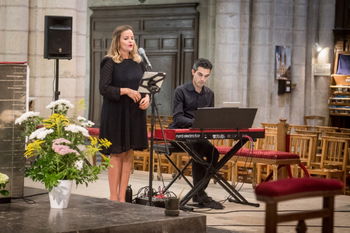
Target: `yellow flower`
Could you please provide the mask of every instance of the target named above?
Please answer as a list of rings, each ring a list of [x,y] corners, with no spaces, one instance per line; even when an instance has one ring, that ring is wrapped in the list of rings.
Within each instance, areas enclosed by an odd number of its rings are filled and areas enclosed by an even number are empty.
[[[54,113],[47,119],[43,120],[45,128],[54,128],[58,126],[65,126],[69,125],[69,120],[65,115]]]
[[[34,142],[28,144],[26,150],[24,154],[25,157],[28,158],[38,155],[39,153],[42,148],[41,149],[41,144],[42,144],[46,141],[42,140],[37,140],[33,141]]]
[[[91,146],[96,146],[98,143],[98,138],[94,137],[90,137],[92,136],[89,137]]]
[[[111,146],[112,144],[109,140],[105,139],[101,138],[103,139],[99,139],[99,141],[103,147],[107,148]]]

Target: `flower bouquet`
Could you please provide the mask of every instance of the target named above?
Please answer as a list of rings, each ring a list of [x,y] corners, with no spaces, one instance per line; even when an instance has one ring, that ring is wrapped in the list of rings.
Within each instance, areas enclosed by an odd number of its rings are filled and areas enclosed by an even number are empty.
[[[9,181],[9,177],[7,175],[0,172],[0,198],[2,194],[2,196],[7,196],[9,195],[9,191],[5,189],[6,185]]]
[[[25,175],[34,181],[38,181],[44,184],[46,189],[50,191],[59,184],[60,180],[70,180],[75,181],[76,185],[84,183],[87,184],[98,179],[98,174],[109,166],[109,159],[102,154],[103,161],[98,165],[91,165],[87,160],[104,148],[108,148],[111,144],[108,140],[91,137],[88,132],[87,127],[91,127],[94,123],[85,119],[84,117],[78,117],[75,121],[67,117],[67,113],[69,109],[74,107],[69,101],[61,99],[51,103],[46,107],[52,110],[52,115],[45,119],[41,118],[38,112],[26,112],[14,122],[24,128],[24,134],[27,138],[26,148],[24,154],[25,158],[34,158],[31,166],[26,169]]]

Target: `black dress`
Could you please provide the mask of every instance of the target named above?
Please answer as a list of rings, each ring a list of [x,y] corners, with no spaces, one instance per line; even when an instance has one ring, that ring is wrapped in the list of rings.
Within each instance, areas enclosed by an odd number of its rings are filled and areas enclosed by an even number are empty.
[[[146,121],[146,111],[139,108],[139,103],[135,103],[128,95],[120,95],[120,88],[129,88],[134,90],[138,89],[139,83],[143,75],[144,71],[142,64],[140,64],[130,59],[125,59],[120,63],[115,63],[110,57],[106,57],[101,61],[100,72],[100,84],[99,82],[100,93],[103,97],[103,102],[101,115],[100,138],[105,138],[112,142],[111,147],[106,150],[102,151],[102,153],[106,154],[126,152],[131,149],[136,150],[142,150],[148,148]]]

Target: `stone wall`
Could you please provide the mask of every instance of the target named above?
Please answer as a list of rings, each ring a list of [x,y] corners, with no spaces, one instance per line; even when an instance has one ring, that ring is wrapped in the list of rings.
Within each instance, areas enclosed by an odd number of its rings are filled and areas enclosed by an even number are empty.
[[[30,69],[30,87],[29,96],[34,99],[34,110],[39,111],[46,115],[49,113],[44,107],[54,99],[55,60],[48,60],[43,58],[44,44],[44,15],[73,16],[72,60],[59,60],[59,89],[61,93],[60,98],[68,99],[74,103],[86,98],[85,93],[85,85],[88,84],[88,77],[86,74],[86,44],[88,44],[87,31],[87,2],[84,0],[65,0],[57,1],[35,0],[26,1],[20,0],[6,0],[1,1],[0,12],[0,61],[28,61]],[[76,114],[84,114],[83,110],[75,109]]]
[[[241,102],[243,107],[260,107],[255,124],[262,122],[276,122],[280,118],[286,118],[290,123],[301,124],[303,114],[314,114],[328,116],[327,104],[328,90],[328,77],[314,77],[312,71],[313,63],[331,63],[333,45],[332,30],[334,22],[334,14],[335,0],[261,0],[257,1],[237,0],[196,0],[199,4],[198,10],[200,14],[199,37],[199,56],[208,58],[214,62],[214,73],[208,84],[216,93],[216,106],[225,101]],[[2,0],[0,10],[0,38],[4,43],[0,43],[0,61],[28,61],[30,68],[30,96],[35,98],[35,110],[46,113],[45,107],[53,98],[55,61],[43,59],[44,21],[44,15],[64,15],[73,17],[73,60],[60,60],[60,98],[66,98],[75,103],[82,99],[89,100],[89,26],[90,6],[131,5],[142,4],[138,1],[86,0],[69,0],[55,1],[33,0],[29,1],[13,0]],[[283,45],[292,47],[292,82],[296,85],[291,94],[277,95],[277,82],[274,78],[274,45]],[[168,4],[194,2],[189,0],[147,0],[144,4]],[[316,40],[318,34],[318,41],[327,47],[321,58],[313,52],[313,45]],[[87,110],[74,110],[79,114],[86,115]]]

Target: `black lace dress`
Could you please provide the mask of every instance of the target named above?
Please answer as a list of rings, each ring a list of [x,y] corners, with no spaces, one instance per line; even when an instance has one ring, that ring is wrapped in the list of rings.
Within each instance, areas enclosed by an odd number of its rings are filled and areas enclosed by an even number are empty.
[[[132,99],[126,95],[120,95],[120,88],[129,88],[134,90],[138,89],[140,79],[142,78],[144,72],[143,65],[136,62],[130,59],[125,59],[120,63],[115,63],[110,57],[106,57],[101,61],[100,80],[99,86],[100,90],[100,93],[103,97],[103,102],[101,115],[100,132],[100,138],[105,138],[112,142],[112,146],[108,149],[101,152],[105,154],[118,153],[127,151],[131,149],[136,150],[142,150],[148,147],[146,121],[146,111],[139,108],[138,103],[134,103]]]

